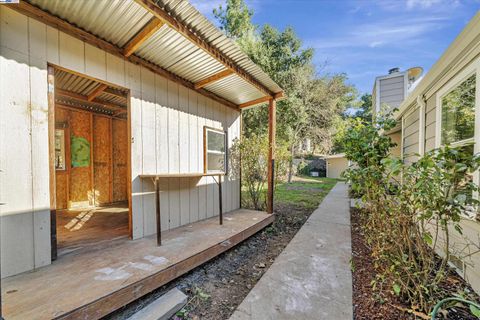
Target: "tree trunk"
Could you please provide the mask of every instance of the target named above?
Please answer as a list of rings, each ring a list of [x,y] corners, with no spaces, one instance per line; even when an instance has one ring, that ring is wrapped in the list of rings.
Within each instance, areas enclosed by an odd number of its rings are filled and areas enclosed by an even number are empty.
[[[295,144],[293,143],[291,147],[291,156],[289,166],[288,179],[288,183],[290,183],[292,182],[293,172],[293,166],[294,152]]]

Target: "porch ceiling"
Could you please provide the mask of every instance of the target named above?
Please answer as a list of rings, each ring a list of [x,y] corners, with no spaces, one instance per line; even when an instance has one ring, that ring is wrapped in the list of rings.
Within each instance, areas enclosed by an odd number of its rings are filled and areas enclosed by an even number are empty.
[[[55,69],[55,99],[56,103],[62,105],[78,109],[83,109],[94,112],[122,118],[125,118],[127,114],[127,102],[128,92],[126,89],[109,85],[84,77],[59,69]]]
[[[28,0],[29,3],[96,36],[119,48],[125,48],[133,43],[133,55],[149,62],[171,73],[192,84],[216,75],[220,72],[230,69],[236,71],[226,79],[216,79],[202,89],[238,105],[266,96],[279,97],[282,90],[275,82],[243,53],[240,48],[201,14],[187,0],[132,0],[98,1],[42,0]],[[153,22],[150,33],[143,28]],[[155,25],[155,19],[159,19],[161,23]]]

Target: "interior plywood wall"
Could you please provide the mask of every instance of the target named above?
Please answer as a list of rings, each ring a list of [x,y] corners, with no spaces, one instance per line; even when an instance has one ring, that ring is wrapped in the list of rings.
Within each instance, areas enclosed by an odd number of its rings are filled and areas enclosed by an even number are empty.
[[[94,142],[93,146],[94,164],[94,199],[95,205],[101,205],[113,202],[112,201],[112,166],[111,119],[103,116],[94,115],[93,120],[93,132]],[[126,184],[126,178],[123,183]]]
[[[126,120],[113,119],[102,115],[98,115],[88,112],[78,111],[56,106],[56,119],[57,127],[66,127],[66,144],[74,137],[85,138],[90,143],[91,153],[90,165],[82,167],[72,167],[71,161],[67,161],[67,171],[56,170],[56,197],[57,209],[88,206],[99,206],[127,200],[127,147],[127,124]],[[66,148],[66,157],[70,160],[70,148]]]
[[[112,139],[113,147],[112,151],[113,171],[113,191],[112,197],[113,202],[126,201],[127,199],[127,186],[126,182],[128,178],[127,168],[128,162],[128,134],[127,121],[124,120],[112,119]]]

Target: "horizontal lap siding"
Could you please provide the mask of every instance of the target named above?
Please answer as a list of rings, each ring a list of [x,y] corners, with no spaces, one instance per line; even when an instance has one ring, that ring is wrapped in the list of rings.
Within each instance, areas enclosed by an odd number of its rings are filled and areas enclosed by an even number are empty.
[[[425,151],[427,152],[434,149],[435,147],[436,122],[436,96],[435,94],[428,98],[426,103],[425,126]]]
[[[417,108],[416,110],[410,113],[404,118],[403,125],[403,153],[404,159],[406,163],[410,163],[416,161],[418,156],[414,155],[419,152],[419,109]]]
[[[130,98],[132,193],[133,237],[138,238],[155,233],[154,187],[151,181],[138,178],[139,174],[203,172],[203,126],[207,125],[228,131],[229,145],[240,134],[239,113],[136,65],[102,51],[57,30],[13,11],[0,5],[0,83],[2,87],[0,99],[0,169],[5,170],[0,175],[0,202],[7,202],[6,206],[0,206],[2,218],[2,277],[29,270],[50,263],[49,186],[48,143],[47,62],[131,89]],[[218,188],[212,176],[199,179],[163,179],[160,184],[161,194],[162,229],[166,230],[213,216],[219,213]],[[239,208],[239,178],[227,176],[223,185],[223,208],[225,212]]]
[[[404,79],[403,75],[397,77],[389,78],[380,80],[380,101],[381,105],[385,104],[393,108],[399,107],[404,98]]]

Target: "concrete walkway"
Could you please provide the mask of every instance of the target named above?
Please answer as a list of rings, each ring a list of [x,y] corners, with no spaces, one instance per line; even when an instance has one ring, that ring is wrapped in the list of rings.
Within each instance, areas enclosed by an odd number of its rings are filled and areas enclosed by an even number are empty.
[[[343,183],[337,183],[323,201],[319,208],[314,211],[308,220],[240,305],[229,320],[252,320],[331,319],[339,320],[353,318],[352,304],[352,280],[350,267],[351,249],[349,202],[347,194],[347,186]]]

